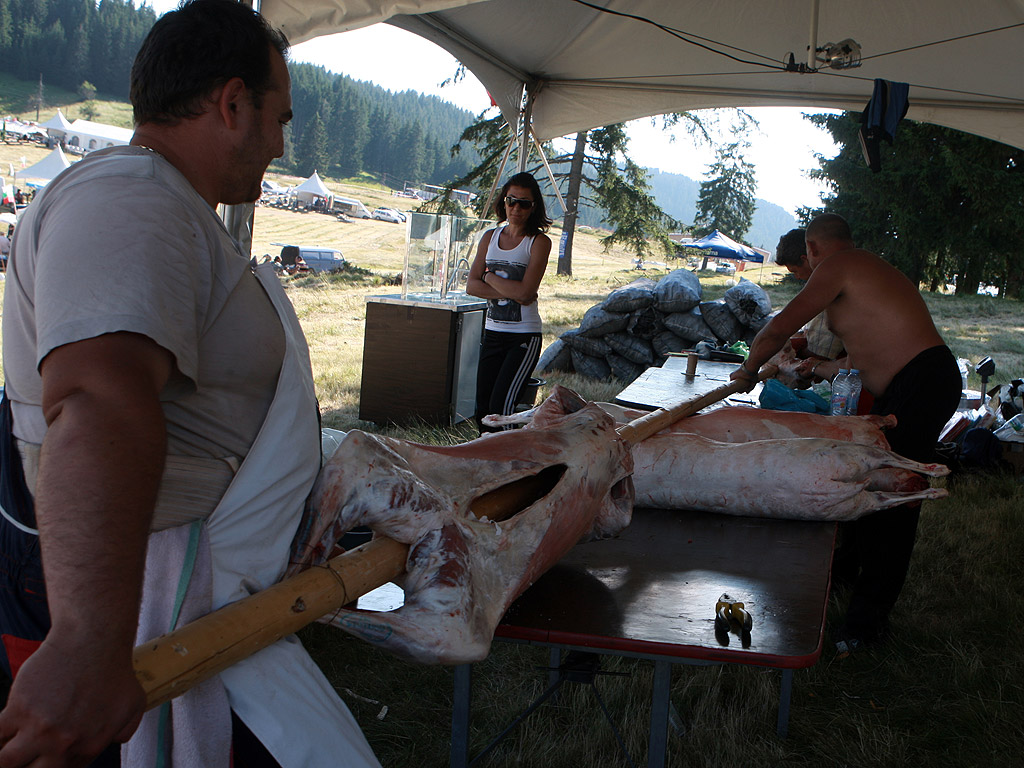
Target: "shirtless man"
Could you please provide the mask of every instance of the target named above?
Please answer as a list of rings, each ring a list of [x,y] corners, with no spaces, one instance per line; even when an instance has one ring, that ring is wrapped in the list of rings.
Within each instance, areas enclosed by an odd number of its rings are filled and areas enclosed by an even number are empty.
[[[865,388],[876,398],[871,413],[897,415],[898,425],[886,433],[892,450],[917,461],[932,461],[939,431],[956,409],[962,389],[956,359],[945,345],[916,286],[899,271],[874,254],[855,247],[847,222],[835,213],[816,216],[806,230],[807,259],[812,272],[804,288],[754,339],[748,359],[730,378],[748,382],[752,389],[758,369],[786,343],[790,336],[817,314],[825,310],[830,328],[843,341],[851,365],[858,367]],[[845,623],[839,634],[841,650],[881,639],[887,631],[888,616],[903,585],[911,555],[920,509],[900,507],[868,515],[851,524],[842,541],[854,560],[850,564],[855,580]]]

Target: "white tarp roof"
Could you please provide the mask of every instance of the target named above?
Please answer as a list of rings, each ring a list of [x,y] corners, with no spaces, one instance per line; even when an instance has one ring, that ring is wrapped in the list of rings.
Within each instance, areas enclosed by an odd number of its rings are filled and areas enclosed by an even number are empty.
[[[49,120],[41,124],[41,128],[51,129],[57,131],[65,132],[69,130],[72,124],[68,121],[59,109],[58,109],[57,113]]]
[[[326,198],[330,198],[334,195],[325,185],[319,176],[317,171],[314,171],[312,175],[300,184],[292,189],[292,193],[304,193]]]
[[[134,130],[81,119],[75,119],[68,128],[69,132],[97,138],[119,144],[129,144]]]
[[[53,151],[41,160],[27,168],[16,171],[17,179],[43,180],[48,181],[54,178],[71,164],[59,146],[56,146]]]
[[[910,83],[910,119],[946,125],[1024,148],[1024,77],[1020,77],[1024,43],[1024,2],[1012,0],[857,0],[592,0],[262,0],[261,10],[271,23],[282,28],[293,43],[386,20],[436,43],[462,61],[484,84],[507,118],[516,119],[523,84],[537,91],[532,124],[542,140],[643,116],[711,107],[793,106],[862,110],[871,96],[874,78]],[[817,73],[786,72],[781,62],[792,51],[796,64],[807,63],[812,28],[817,28],[816,47],[852,38],[862,47],[862,66],[838,71],[821,64]]]

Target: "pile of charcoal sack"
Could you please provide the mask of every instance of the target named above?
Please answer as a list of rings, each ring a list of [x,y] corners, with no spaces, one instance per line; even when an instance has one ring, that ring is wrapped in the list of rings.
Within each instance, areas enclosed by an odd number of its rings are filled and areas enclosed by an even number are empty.
[[[538,374],[554,371],[575,372],[588,378],[603,379],[612,376],[628,384],[649,367],[662,364],[668,354],[693,349],[701,342],[719,345],[743,341],[748,343],[767,322],[771,311],[770,298],[760,286],[745,279],[727,289],[722,300],[702,301],[703,290],[697,275],[686,269],[678,269],[657,280],[642,278],[611,292],[606,299],[586,312],[578,329],[567,331],[544,351],[537,366]]]

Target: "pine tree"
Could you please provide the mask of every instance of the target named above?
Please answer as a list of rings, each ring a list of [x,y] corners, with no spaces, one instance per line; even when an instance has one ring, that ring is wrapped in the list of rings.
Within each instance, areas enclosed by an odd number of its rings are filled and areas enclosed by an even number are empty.
[[[312,120],[308,121],[300,140],[295,150],[295,167],[301,175],[309,177],[315,171],[327,174],[329,162],[328,143],[327,133],[319,111],[317,111]]]
[[[705,175],[707,180],[701,183],[693,232],[698,236],[704,236],[716,230],[738,241],[742,241],[750,227],[756,206],[756,179],[753,165],[745,160],[743,152],[750,147],[749,141],[742,137],[743,127],[733,129],[734,140],[716,150],[716,160],[709,167]],[[701,269],[706,269],[709,257],[705,255]]]

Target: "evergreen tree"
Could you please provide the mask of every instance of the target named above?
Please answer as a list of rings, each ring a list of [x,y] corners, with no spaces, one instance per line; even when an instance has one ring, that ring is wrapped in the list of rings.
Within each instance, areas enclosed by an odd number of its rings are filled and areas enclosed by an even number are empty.
[[[734,140],[716,150],[716,159],[709,167],[705,175],[707,180],[701,183],[693,232],[700,237],[717,230],[741,243],[751,225],[756,205],[756,183],[754,166],[743,158],[743,152],[750,147],[750,143],[742,137],[742,126],[733,130]],[[709,257],[705,255],[701,268],[706,269]]]
[[[996,285],[1003,296],[1024,298],[1024,150],[941,126],[902,120],[893,146],[881,146],[881,172],[872,173],[864,161],[858,138],[859,115],[846,113],[839,115],[818,115],[808,119],[826,128],[842,148],[835,158],[820,161],[821,168],[811,176],[826,181],[832,192],[824,199],[824,210],[840,214],[849,221],[857,245],[879,254],[913,280],[933,291],[955,282],[957,295],[974,295],[981,284]],[[803,210],[800,216],[806,221],[818,211]]]
[[[296,158],[296,167],[300,174],[309,177],[315,170],[325,175],[328,171],[329,159],[327,133],[320,115],[319,111],[314,114],[314,118],[307,123],[295,152]]]

